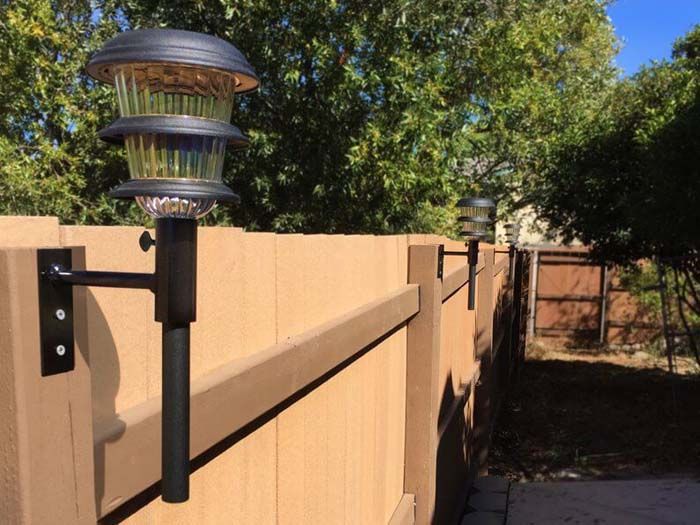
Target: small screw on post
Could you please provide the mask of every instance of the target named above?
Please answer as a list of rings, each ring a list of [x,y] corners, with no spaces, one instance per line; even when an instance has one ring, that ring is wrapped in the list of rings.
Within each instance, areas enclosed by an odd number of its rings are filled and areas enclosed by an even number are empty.
[[[57,320],[62,321],[65,319],[66,315],[65,311],[62,309],[57,309],[55,313],[55,316]]]
[[[64,356],[66,352],[66,347],[63,345],[58,345],[55,350],[56,350],[57,355],[62,356]]]

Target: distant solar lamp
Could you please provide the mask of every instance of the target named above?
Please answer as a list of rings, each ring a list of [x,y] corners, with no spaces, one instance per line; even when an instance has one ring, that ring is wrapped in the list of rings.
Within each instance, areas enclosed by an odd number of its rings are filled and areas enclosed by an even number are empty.
[[[520,226],[518,223],[509,223],[504,225],[505,235],[507,245],[508,244],[517,244],[518,238],[519,238]]]
[[[479,241],[484,239],[488,234],[490,229],[494,222],[493,217],[495,213],[495,204],[493,200],[489,198],[475,197],[460,199],[457,204],[460,214],[458,219],[462,224],[461,236],[465,238],[468,249],[469,277],[468,304],[468,309],[473,311],[475,304],[476,274],[478,261]]]
[[[504,225],[506,242],[509,246],[509,277],[513,278],[513,267],[516,249],[519,238],[520,226],[518,223],[509,223]]]

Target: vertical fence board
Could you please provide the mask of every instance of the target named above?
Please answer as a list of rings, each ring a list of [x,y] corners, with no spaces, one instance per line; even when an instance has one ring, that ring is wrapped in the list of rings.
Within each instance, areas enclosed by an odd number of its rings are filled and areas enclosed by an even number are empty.
[[[237,229],[223,228],[201,228],[199,233],[198,274],[198,319],[192,329],[192,378],[196,377],[233,359],[249,355],[276,342],[276,240],[274,234],[244,233]],[[191,475],[190,501],[177,505],[164,504],[160,499],[153,500],[123,522],[132,525],[165,523],[174,525],[196,523],[250,523],[271,524],[276,522],[277,423],[273,419],[235,443]],[[160,393],[160,336],[158,332],[149,363],[149,398]],[[152,311],[146,314],[152,320]]]
[[[193,327],[192,378],[311,328],[392,291],[408,282],[420,284],[420,313],[345,368],[300,397],[255,431],[224,449],[192,475],[191,500],[183,505],[165,505],[158,499],[144,503],[123,521],[130,524],[249,523],[385,523],[398,519],[407,523],[450,522],[475,453],[483,471],[494,410],[494,394],[506,385],[493,376],[494,336],[507,331],[503,273],[493,277],[494,247],[482,244],[476,313],[466,311],[466,285],[442,303],[442,283],[437,277],[437,246],[425,242],[445,242],[450,250],[464,250],[463,244],[432,235],[392,236],[291,235],[253,234],[230,228],[202,228],[200,232],[198,321]],[[87,310],[76,314],[78,345],[85,355],[92,350],[93,397],[86,363],[79,382],[46,399],[24,387],[29,352],[16,353],[34,336],[28,320],[27,298],[0,306],[0,327],[19,322],[19,330],[0,332],[3,352],[12,352],[11,364],[0,371],[0,417],[14,421],[0,432],[0,458],[3,462],[1,512],[21,523],[38,512],[33,506],[40,483],[28,474],[44,456],[29,452],[30,439],[40,439],[26,430],[28,418],[16,407],[28,405],[55,407],[81,389],[88,392],[68,403],[74,419],[40,418],[43,425],[62,427],[58,439],[89,428],[93,417],[98,433],[119,422],[119,412],[160,394],[160,328],[153,320],[153,299],[148,292],[128,290],[75,290],[83,298],[75,304]],[[153,271],[153,252],[141,254],[136,243],[143,228],[60,227],[60,240],[65,244],[88,244],[88,267],[124,271]],[[105,472],[96,449],[95,485],[92,476],[92,434],[68,465],[82,479],[64,499],[78,502],[72,510],[59,506],[50,513],[51,523],[95,522],[95,495],[103,508],[116,508],[125,501],[103,502]],[[24,275],[26,263],[11,263],[0,251],[0,288],[12,297],[10,281],[3,281],[3,274]],[[481,382],[470,385],[476,356],[481,358]],[[445,260],[446,272],[465,263],[458,256]],[[153,447],[154,460],[160,461],[159,447]],[[62,467],[63,458],[47,458]],[[442,422],[442,409],[452,414]],[[509,355],[501,348],[499,360]]]
[[[4,291],[0,314],[0,333],[3,364],[2,406],[8,419],[2,420],[9,443],[2,443],[3,456],[8,457],[9,469],[2,474],[4,483],[17,483],[8,493],[9,498],[2,506],[7,513],[2,518],[12,517],[12,522],[38,524],[68,523],[85,524],[96,522],[92,441],[90,375],[84,342],[84,325],[76,326],[75,369],[69,373],[46,377],[41,377],[36,249],[0,250],[0,290]],[[77,317],[85,315],[85,296],[80,290],[74,290],[74,311]],[[77,248],[73,250],[74,267],[81,268],[84,263],[84,251]],[[11,388],[14,394],[5,398]]]
[[[484,268],[477,274],[477,290],[476,323],[477,338],[476,349],[477,357],[480,361],[481,370],[480,379],[477,385],[475,394],[474,437],[475,456],[480,475],[486,475],[488,471],[487,461],[488,457],[490,434],[490,428],[492,417],[492,356],[494,310],[493,297],[494,280],[493,275],[494,249],[484,249],[480,256],[485,262]]]
[[[406,394],[406,451],[404,492],[416,495],[416,524],[428,524],[432,522],[435,509],[436,479],[437,433],[439,411],[440,333],[442,302],[442,283],[437,277],[438,249],[437,245],[409,246],[409,283],[420,284],[420,312],[409,322],[407,331]]]
[[[59,246],[59,230],[58,219],[54,217],[10,216],[0,216],[0,248],[21,247],[54,246]]]

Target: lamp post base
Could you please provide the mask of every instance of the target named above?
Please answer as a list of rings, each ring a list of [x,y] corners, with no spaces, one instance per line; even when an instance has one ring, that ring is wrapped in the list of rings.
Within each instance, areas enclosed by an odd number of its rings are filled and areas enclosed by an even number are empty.
[[[469,240],[468,245],[469,280],[468,297],[468,310],[470,311],[474,310],[475,306],[476,281],[477,277],[478,254],[479,244],[479,240]]]
[[[180,324],[163,323],[162,328],[162,466],[162,498],[164,502],[177,503],[187,501],[189,497],[189,476],[190,466],[189,447],[190,437],[189,433],[190,425],[190,323]]]
[[[162,496],[164,502],[177,503],[187,501],[189,497],[190,451],[190,323],[196,321],[197,223],[192,219],[165,218],[156,220],[156,320],[162,323]]]

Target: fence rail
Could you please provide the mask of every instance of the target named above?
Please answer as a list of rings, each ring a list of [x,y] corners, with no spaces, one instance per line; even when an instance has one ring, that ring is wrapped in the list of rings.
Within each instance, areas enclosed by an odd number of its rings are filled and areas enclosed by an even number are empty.
[[[491,428],[498,405],[523,355],[527,295],[527,254],[517,253],[513,276],[505,249],[482,244],[477,276],[476,310],[466,310],[468,275],[466,258],[447,258],[442,280],[437,273],[440,242],[455,250],[462,245],[437,236],[279,236],[222,228],[201,228],[200,319],[194,326],[191,410],[192,499],[185,504],[170,507],[157,500],[160,471],[160,420],[159,361],[153,357],[152,306],[150,295],[127,295],[122,291],[75,289],[76,371],[42,379],[39,368],[36,251],[39,246],[84,245],[73,249],[75,264],[144,271],[151,261],[129,259],[141,229],[62,227],[50,219],[0,218],[0,228],[22,223],[24,236],[0,243],[0,349],[5,365],[0,371],[0,414],[7,423],[0,432],[0,483],[9,489],[0,497],[1,514],[12,523],[159,523],[212,521],[219,517],[245,523],[388,523],[393,525],[457,522],[471,480],[486,469]]]
[[[397,291],[275,346],[225,365],[194,381],[191,388],[191,455],[193,459],[262,416],[303,392],[326,375],[349,365],[352,359],[365,352],[418,312],[418,286],[408,285]],[[104,429],[95,438],[95,447],[103,450],[103,461],[95,476],[104,478],[105,490],[98,504],[98,517],[103,517],[123,502],[148,488],[160,479],[160,437],[161,405],[160,398],[153,398],[124,412],[114,425]]]

